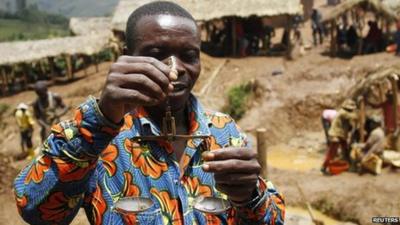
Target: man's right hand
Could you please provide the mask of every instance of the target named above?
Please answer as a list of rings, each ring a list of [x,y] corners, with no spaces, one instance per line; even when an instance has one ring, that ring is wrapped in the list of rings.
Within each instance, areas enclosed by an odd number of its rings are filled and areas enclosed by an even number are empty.
[[[159,104],[167,97],[169,92],[173,90],[173,87],[170,83],[168,76],[171,70],[166,64],[154,58],[150,57],[121,56],[111,67],[105,86],[103,89],[99,102],[100,109],[106,117],[116,123],[119,123],[123,118],[126,113],[139,106],[151,106]]]

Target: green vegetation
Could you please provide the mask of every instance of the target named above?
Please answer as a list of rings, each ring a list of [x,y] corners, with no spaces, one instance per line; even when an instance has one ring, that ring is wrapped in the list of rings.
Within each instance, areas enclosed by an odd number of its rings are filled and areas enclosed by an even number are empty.
[[[223,111],[231,116],[236,120],[240,120],[245,113],[248,107],[248,103],[252,95],[252,91],[253,89],[250,81],[249,83],[239,85],[232,88],[228,91],[228,104],[224,107]]]
[[[38,23],[34,23],[13,19],[0,19],[0,42],[9,41],[26,40],[30,40],[45,39],[54,37],[69,36],[69,30],[59,25],[49,25]]]
[[[45,39],[54,37],[69,36],[68,20],[64,17],[59,15],[54,15],[39,11],[35,5],[31,7],[23,10],[15,14],[11,14],[3,12],[0,12],[0,41],[34,40],[39,39]]]

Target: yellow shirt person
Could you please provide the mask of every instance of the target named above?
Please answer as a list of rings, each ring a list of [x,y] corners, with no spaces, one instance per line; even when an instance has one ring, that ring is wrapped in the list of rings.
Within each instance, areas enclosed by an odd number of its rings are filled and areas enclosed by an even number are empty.
[[[25,152],[26,154],[25,147],[27,148],[28,157],[33,157],[34,153],[32,141],[33,126],[35,123],[32,115],[29,111],[29,110],[28,106],[24,103],[20,103],[17,107],[15,114],[16,121],[18,126],[20,130],[21,140],[21,145],[22,151],[25,155]]]

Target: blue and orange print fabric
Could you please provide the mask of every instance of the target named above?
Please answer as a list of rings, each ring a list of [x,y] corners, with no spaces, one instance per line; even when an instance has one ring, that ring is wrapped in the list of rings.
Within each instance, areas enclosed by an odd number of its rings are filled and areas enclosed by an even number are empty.
[[[73,120],[62,122],[52,127],[52,133],[42,148],[42,154],[38,157],[19,174],[15,181],[15,193],[18,210],[26,222],[33,224],[69,224],[73,219],[81,207],[83,207],[91,224],[110,224],[114,225],[127,224],[182,225],[205,224],[213,225],[256,224],[283,224],[284,212],[284,199],[270,183],[260,179],[259,188],[265,197],[258,202],[252,202],[247,205],[234,207],[227,212],[217,216],[207,215],[193,209],[194,198],[201,196],[226,197],[215,188],[215,182],[211,173],[206,173],[201,169],[202,161],[201,153],[206,144],[212,150],[234,145],[248,145],[247,140],[230,117],[222,113],[204,111],[195,96],[191,96],[188,106],[188,115],[190,122],[190,134],[209,135],[207,140],[196,139],[188,141],[182,160],[178,162],[174,156],[172,146],[166,142],[135,142],[132,138],[141,135],[159,135],[161,130],[151,121],[143,107],[126,115],[123,124],[111,124],[101,113],[95,100],[92,96],[78,108]],[[114,205],[121,197],[140,196],[152,199],[155,204],[147,211],[133,215],[124,215],[116,212]]]

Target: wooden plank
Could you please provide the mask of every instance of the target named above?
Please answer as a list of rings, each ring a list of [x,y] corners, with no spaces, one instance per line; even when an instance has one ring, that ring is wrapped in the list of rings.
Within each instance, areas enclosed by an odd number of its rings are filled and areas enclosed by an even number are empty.
[[[73,75],[72,60],[70,55],[65,55],[64,58],[66,63],[67,69],[66,67],[67,71],[66,71],[67,73],[67,78],[68,80],[72,80],[73,79]]]
[[[262,169],[260,175],[261,177],[266,178],[268,174],[267,155],[266,135],[266,129],[264,128],[260,128],[256,130],[257,134],[257,145],[258,159]]]

